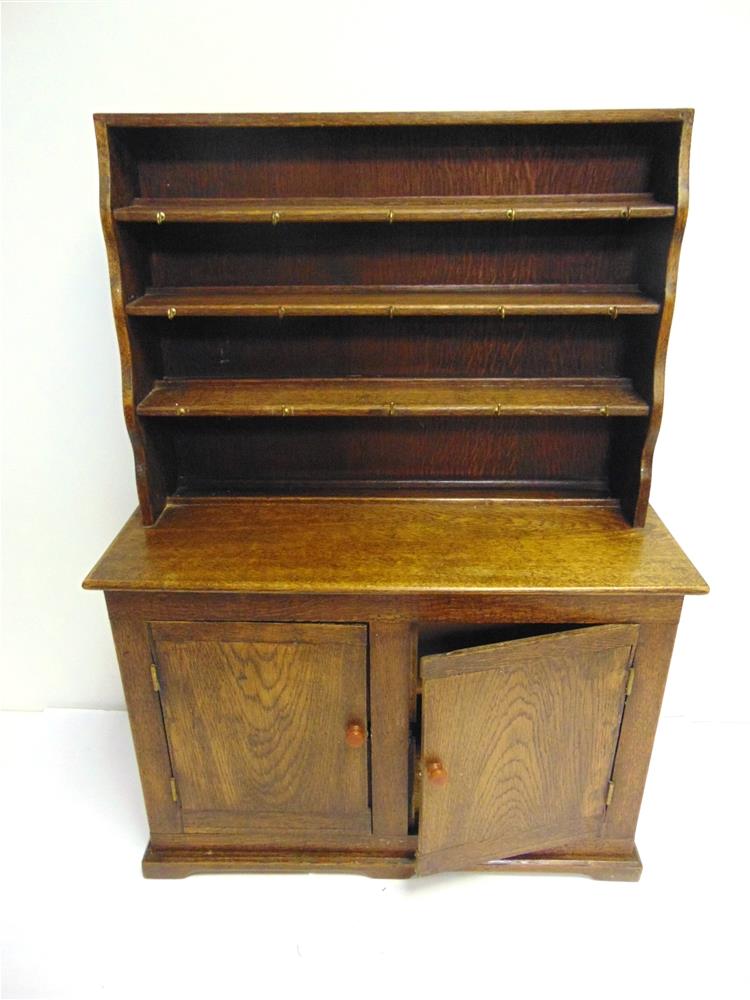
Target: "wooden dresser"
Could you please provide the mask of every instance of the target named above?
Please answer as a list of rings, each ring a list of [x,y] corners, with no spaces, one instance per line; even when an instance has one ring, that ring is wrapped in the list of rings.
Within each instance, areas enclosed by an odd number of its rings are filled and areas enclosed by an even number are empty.
[[[122,369],[125,418],[134,451],[139,507],[84,583],[106,593],[151,830],[142,870],[149,877],[177,877],[204,871],[347,871],[398,877],[449,870],[570,872],[606,879],[637,880],[641,867],[633,839],[682,599],[708,588],[648,504],[652,459],[662,411],[664,367],[687,204],[690,110],[543,113],[272,115],[96,115],[102,215]]]

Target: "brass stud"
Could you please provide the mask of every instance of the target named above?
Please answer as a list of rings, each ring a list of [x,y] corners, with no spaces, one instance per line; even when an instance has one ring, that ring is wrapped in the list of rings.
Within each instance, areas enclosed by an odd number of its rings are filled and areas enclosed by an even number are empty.
[[[392,224],[394,221],[394,212],[393,210],[389,210],[388,215],[388,222]]]
[[[621,214],[622,219],[629,220],[631,217],[631,209],[629,206],[621,210]]]
[[[165,212],[160,210],[156,212],[155,217],[156,223],[161,224],[166,221],[166,217]]]
[[[166,314],[168,319],[171,320],[175,319],[176,313],[176,308],[170,306],[167,310]]]
[[[282,415],[284,416],[288,416],[290,415],[292,411],[290,406],[283,406],[282,409]]]
[[[285,314],[285,307],[283,306],[279,306],[278,309],[278,317],[281,321],[284,318]]]
[[[615,306],[610,306],[608,309],[608,314],[612,320],[616,320],[618,316],[618,308]]]
[[[183,406],[179,405],[177,405],[177,411],[179,415],[185,415],[187,412],[187,408]]]
[[[511,208],[507,210],[506,215],[508,221],[513,222],[515,219],[515,210]]]
[[[274,226],[280,222],[281,216],[279,211],[273,211],[271,217],[271,221]]]
[[[495,416],[499,416],[501,411],[501,404],[497,403],[495,406],[494,410],[494,414]]]
[[[607,406],[602,406],[599,410],[600,415],[606,417],[610,416],[609,415],[609,410]]]
[[[389,312],[388,314],[390,319],[393,319],[395,314],[395,306],[391,305],[389,308]]]
[[[389,416],[393,416],[395,407],[395,402],[390,400],[389,405],[389,409],[388,414]]]
[[[502,306],[498,307],[498,312],[502,320],[505,320],[506,316],[506,308],[505,306]]]

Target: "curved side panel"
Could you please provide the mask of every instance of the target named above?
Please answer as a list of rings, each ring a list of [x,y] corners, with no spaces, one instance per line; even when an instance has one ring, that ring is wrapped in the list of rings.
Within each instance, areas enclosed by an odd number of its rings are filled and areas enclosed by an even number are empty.
[[[689,194],[689,160],[693,115],[692,111],[683,111],[682,115],[684,122],[681,130],[677,179],[677,197],[675,223],[668,252],[663,306],[658,330],[654,357],[652,407],[640,460],[640,482],[632,516],[634,526],[641,527],[645,524],[651,485],[653,456],[663,414],[665,366],[670,331],[674,308],[680,251],[687,218]]]
[[[118,249],[113,216],[114,201],[119,200],[117,188],[130,185],[123,171],[118,170],[118,177],[114,178],[108,126],[99,119],[95,119],[100,185],[100,214],[107,255],[110,280],[112,304],[121,363],[122,395],[125,420],[134,455],[137,491],[144,524],[153,524],[161,511],[164,497],[155,497],[149,484],[148,465],[148,450],[141,424],[136,413],[135,382],[133,356],[125,306],[126,292],[124,286],[126,282]]]

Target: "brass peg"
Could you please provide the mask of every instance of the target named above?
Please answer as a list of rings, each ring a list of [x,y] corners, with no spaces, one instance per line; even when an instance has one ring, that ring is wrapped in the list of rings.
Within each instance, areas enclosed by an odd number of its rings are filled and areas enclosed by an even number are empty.
[[[390,319],[393,319],[395,314],[395,306],[391,305],[389,308],[389,312],[388,314]]]
[[[176,315],[176,308],[172,307],[169,307],[166,312],[167,318],[172,321]]]
[[[395,407],[395,402],[390,400],[389,405],[389,409],[388,414],[389,416],[393,416]]]
[[[498,308],[498,312],[502,320],[505,320],[506,316],[506,310],[505,306],[499,306]]]
[[[283,319],[285,315],[285,307],[283,306],[279,306],[278,309],[278,316],[279,320]]]
[[[609,415],[609,410],[607,406],[602,406],[599,410],[600,415],[604,417],[608,417]]]
[[[388,214],[388,222],[392,224],[394,221],[394,211],[389,209]]]
[[[166,221],[166,217],[165,212],[160,210],[156,212],[155,217],[156,223],[161,224]]]
[[[631,218],[631,209],[629,205],[628,207],[622,209],[620,214],[623,219],[628,220]]]
[[[494,415],[496,416],[500,416],[501,409],[501,405],[502,404],[498,403],[495,406],[494,411]]]
[[[509,208],[506,212],[506,216],[508,220],[508,221],[513,222],[515,219],[515,210],[511,208]]]
[[[177,405],[177,411],[179,415],[185,415],[187,412],[187,408],[181,405]]]
[[[281,216],[279,211],[273,211],[271,215],[271,221],[274,226],[280,222]]]
[[[616,320],[618,316],[618,308],[615,306],[610,306],[608,309],[608,314],[612,320]]]
[[[282,414],[283,416],[287,416],[291,415],[291,407],[286,405],[282,407]]]

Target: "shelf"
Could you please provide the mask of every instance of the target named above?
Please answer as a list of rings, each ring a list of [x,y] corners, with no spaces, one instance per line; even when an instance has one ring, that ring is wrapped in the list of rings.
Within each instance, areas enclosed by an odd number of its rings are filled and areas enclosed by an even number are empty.
[[[131,204],[114,210],[114,219],[124,222],[151,223],[268,223],[371,222],[488,221],[573,220],[662,218],[674,216],[675,206],[658,202],[649,194],[587,194],[489,197],[485,196],[466,196],[299,198],[272,199],[208,198],[136,198]]]
[[[426,315],[565,315],[635,315],[658,314],[660,304],[632,285],[416,286],[297,286],[204,286],[149,289],[144,295],[126,304],[127,314],[139,316],[246,316],[378,315],[391,316]]]
[[[282,379],[276,380],[198,379],[158,381],[137,408],[142,417],[420,417],[441,416],[470,417],[512,416],[635,417],[649,415],[649,406],[635,393],[628,379],[497,379],[493,380],[439,379]]]

